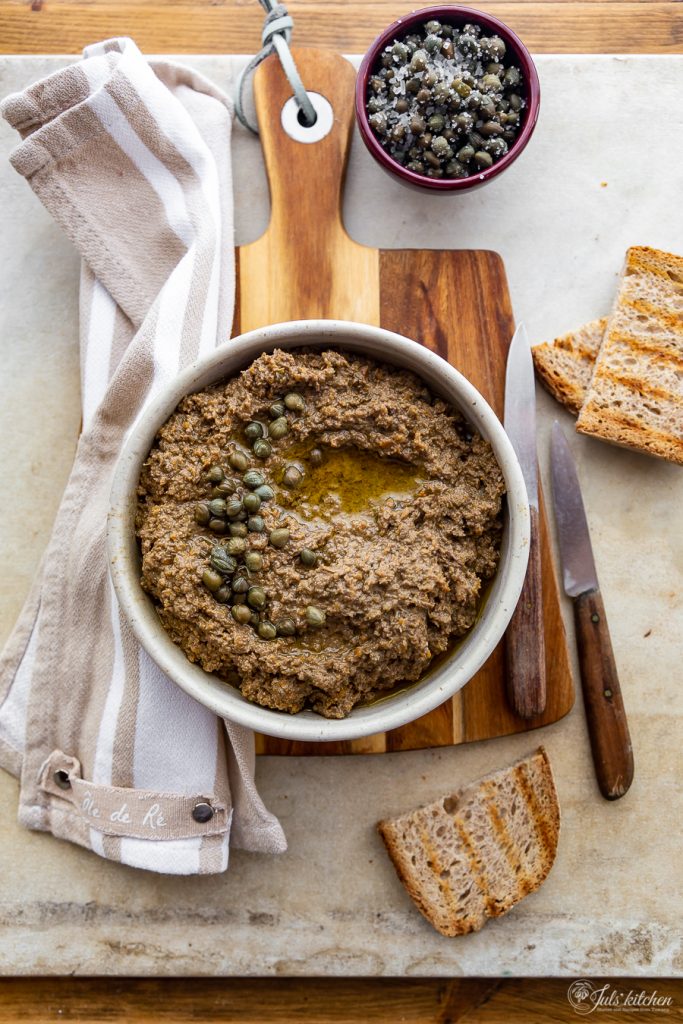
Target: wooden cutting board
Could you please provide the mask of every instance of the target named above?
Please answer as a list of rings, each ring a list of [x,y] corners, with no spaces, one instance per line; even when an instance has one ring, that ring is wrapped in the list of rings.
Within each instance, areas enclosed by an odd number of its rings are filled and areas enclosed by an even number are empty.
[[[293,53],[306,88],[327,98],[334,110],[334,126],[323,139],[310,145],[292,140],[282,128],[281,110],[292,93],[276,57],[267,58],[254,75],[254,94],[271,194],[271,219],[264,236],[237,252],[238,277],[234,334],[290,319],[329,318],[355,320],[382,326],[418,340],[453,364],[482,392],[500,417],[502,413],[506,352],[515,325],[501,256],[489,251],[378,250],[360,245],[348,237],[341,220],[341,197],[353,123],[354,68],[340,56],[324,51],[300,49]],[[257,753],[310,755],[384,752],[455,744],[528,730],[557,721],[571,709],[574,696],[569,656],[549,542],[546,515],[542,505],[541,524],[548,696],[545,714],[526,721],[515,716],[506,704],[502,644],[461,692],[421,719],[385,734],[339,743],[302,743],[257,736]]]

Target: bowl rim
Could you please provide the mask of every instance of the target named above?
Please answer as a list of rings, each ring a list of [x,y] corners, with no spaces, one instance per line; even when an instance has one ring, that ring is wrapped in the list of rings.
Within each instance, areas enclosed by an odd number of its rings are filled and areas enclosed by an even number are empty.
[[[525,485],[516,455],[500,421],[476,388],[454,367],[419,343],[379,327],[339,320],[298,320],[258,328],[238,336],[192,364],[164,386],[132,427],[114,469],[107,526],[107,540],[110,574],[121,609],[136,638],[155,663],[188,694],[220,716],[264,734],[288,740],[333,741],[357,739],[404,725],[431,711],[463,687],[487,659],[503,635],[520,594],[526,572],[529,544],[529,509]],[[139,474],[158,430],[184,396],[237,373],[265,351],[306,346],[351,351],[412,370],[438,392],[450,392],[448,397],[490,442],[504,476],[508,498],[500,565],[483,611],[465,640],[439,665],[410,687],[383,701],[355,709],[344,719],[328,719],[308,709],[294,714],[271,710],[246,700],[238,690],[190,662],[164,630],[152,602],[140,586],[139,553],[133,525]]]
[[[406,183],[419,188],[442,193],[450,193],[472,189],[493,179],[513,163],[526,147],[535,129],[540,109],[540,84],[536,67],[526,46],[512,29],[492,14],[462,5],[438,5],[419,9],[400,17],[379,34],[364,56],[357,75],[355,90],[355,111],[360,134],[370,153],[380,165]],[[527,90],[527,114],[520,133],[507,153],[489,168],[464,178],[442,179],[429,178],[409,170],[392,158],[381,145],[370,127],[365,103],[368,81],[381,51],[387,43],[397,36],[405,35],[413,24],[434,18],[458,17],[476,22],[500,35],[506,43],[511,45],[520,64]]]

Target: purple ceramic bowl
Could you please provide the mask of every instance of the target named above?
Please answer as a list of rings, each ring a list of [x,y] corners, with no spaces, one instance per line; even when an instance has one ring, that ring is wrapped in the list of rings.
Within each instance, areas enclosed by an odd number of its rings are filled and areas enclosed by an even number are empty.
[[[528,143],[535,128],[540,108],[540,86],[537,72],[529,52],[516,34],[501,21],[489,14],[467,7],[455,5],[439,5],[418,10],[398,19],[379,35],[366,54],[358,72],[355,97],[356,117],[362,139],[371,154],[384,170],[408,186],[439,193],[452,193],[480,187],[499,175],[516,160]],[[444,179],[429,178],[409,170],[394,160],[382,146],[369,125],[366,102],[369,78],[379,63],[381,52],[388,44],[409,34],[415,25],[432,19],[444,21],[457,27],[468,22],[479,24],[486,32],[498,34],[506,44],[507,53],[513,56],[522,73],[523,83],[522,93],[526,101],[519,133],[507,154],[487,169],[464,178]]]

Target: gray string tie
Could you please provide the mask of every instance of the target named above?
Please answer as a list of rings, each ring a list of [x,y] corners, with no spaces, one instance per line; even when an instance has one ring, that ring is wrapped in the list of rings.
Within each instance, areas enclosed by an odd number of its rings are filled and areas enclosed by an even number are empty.
[[[262,48],[258,54],[254,56],[243,70],[239,77],[235,102],[235,113],[240,122],[253,133],[258,134],[258,125],[250,120],[246,113],[244,103],[246,82],[261,62],[273,52],[277,53],[284,72],[293,91],[294,97],[300,112],[300,118],[307,127],[311,127],[315,122],[317,117],[315,110],[301,79],[289,47],[294,22],[283,3],[274,3],[270,0],[259,0],[267,15],[265,20],[261,38]]]

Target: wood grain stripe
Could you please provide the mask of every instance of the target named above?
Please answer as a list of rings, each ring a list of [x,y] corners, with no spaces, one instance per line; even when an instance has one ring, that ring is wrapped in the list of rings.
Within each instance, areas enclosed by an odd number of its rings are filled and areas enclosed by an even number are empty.
[[[370,1024],[444,1024],[455,1021],[470,1024],[547,1024],[551,1021],[568,1022],[579,1019],[567,1002],[568,978],[329,978],[239,978],[183,977],[142,978],[26,977],[0,980],[0,1024],[59,1019],[95,1024],[104,1021],[131,1024],[188,1024],[207,1019],[218,1024],[333,1024],[361,1020]],[[620,977],[616,988],[652,991],[672,999],[671,1013],[658,1015],[673,1022],[683,999],[683,981],[678,979]],[[600,1013],[602,1024],[616,1024],[633,1016],[617,1010]],[[440,940],[445,950],[456,950],[459,940]]]
[[[86,44],[112,36],[131,35],[143,50],[150,53],[245,53],[258,51],[263,17],[257,5],[234,0],[178,0],[174,2],[133,0],[5,0],[0,16],[0,53],[79,53]],[[565,53],[679,53],[683,47],[683,4],[675,2],[636,2],[588,0],[577,4],[574,0],[495,2],[480,0],[477,6],[494,14],[510,25],[533,51]],[[296,22],[296,42],[350,53],[364,52],[379,32],[401,15],[415,8],[411,0],[383,0],[321,3],[317,0],[293,0],[287,5]]]

